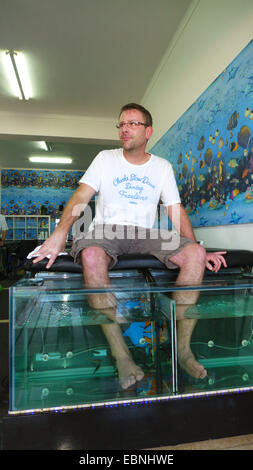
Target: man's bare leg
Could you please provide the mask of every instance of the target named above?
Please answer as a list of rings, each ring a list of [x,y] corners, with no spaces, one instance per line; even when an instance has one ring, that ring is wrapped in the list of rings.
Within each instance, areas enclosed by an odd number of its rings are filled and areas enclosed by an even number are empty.
[[[202,379],[206,377],[207,372],[203,366],[198,363],[190,348],[191,337],[197,321],[193,319],[185,319],[184,314],[188,307],[196,303],[199,296],[199,291],[178,291],[173,293],[173,297],[176,302],[177,322],[178,348],[178,358],[180,366],[193,377]],[[204,248],[196,243],[187,246],[176,255],[170,258],[170,260],[181,268],[176,283],[178,285],[198,285],[202,280],[204,275],[206,254]]]
[[[111,349],[111,352],[116,361],[120,383],[123,389],[126,389],[144,377],[142,369],[134,363],[127,345],[124,340],[119,324],[117,323],[116,300],[113,293],[104,293],[102,294],[92,294],[88,296],[88,300],[91,307],[99,310],[110,318],[115,323],[101,325],[103,331]],[[83,250],[81,255],[84,275],[85,286],[90,287],[103,287],[110,286],[110,282],[108,274],[108,269],[111,259],[101,247],[91,247]]]

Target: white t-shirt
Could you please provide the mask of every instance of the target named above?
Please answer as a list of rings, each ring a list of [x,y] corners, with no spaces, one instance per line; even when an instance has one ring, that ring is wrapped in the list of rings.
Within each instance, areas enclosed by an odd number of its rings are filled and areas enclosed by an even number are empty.
[[[89,184],[99,195],[96,204],[96,214],[92,226],[95,224],[108,224],[133,225],[147,228],[151,228],[154,223],[159,199],[165,205],[172,205],[180,202],[180,198],[173,171],[171,164],[163,158],[151,154],[150,159],[145,163],[141,165],[135,165],[130,163],[125,159],[122,149],[101,151],[95,158],[79,182]]]
[[[8,229],[8,228],[5,217],[1,214],[0,215],[0,236],[1,236],[3,231],[7,231]]]

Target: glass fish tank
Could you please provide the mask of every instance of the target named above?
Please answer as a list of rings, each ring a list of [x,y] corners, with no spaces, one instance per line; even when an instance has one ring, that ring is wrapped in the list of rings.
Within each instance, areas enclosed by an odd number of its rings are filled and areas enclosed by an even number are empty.
[[[99,406],[143,400],[175,399],[184,396],[234,391],[238,389],[253,389],[253,275],[234,275],[205,278],[200,286],[178,286],[167,276],[166,271],[158,272],[154,271],[145,276],[142,271],[126,271],[110,272],[110,286],[85,289],[82,276],[78,274],[52,273],[40,273],[33,277],[26,276],[10,288],[10,389],[9,410],[10,414],[41,412]],[[178,318],[175,293],[178,289],[187,293],[197,290],[198,298],[196,303],[187,307],[182,318]],[[119,334],[128,352],[133,368],[124,368],[113,352]],[[188,354],[184,361],[180,356],[182,324],[190,332]],[[108,295],[115,300],[112,308],[94,307],[97,299],[106,299]],[[189,367],[191,356],[203,372],[201,378]],[[117,336],[112,342],[108,341],[108,329],[112,332],[117,328]]]
[[[207,275],[200,286],[186,286],[181,288],[186,293],[195,289],[199,293],[196,303],[186,308],[182,319],[175,318],[178,328],[177,343],[178,356],[177,367],[177,393],[183,395],[204,393],[227,392],[239,389],[252,389],[253,382],[253,273],[246,273],[236,269],[230,271]],[[188,332],[190,347],[188,351],[189,364],[187,364],[187,357],[180,360],[180,347],[179,324],[183,325],[183,331]],[[158,285],[164,285],[166,281],[166,273],[156,272],[154,276]],[[201,368],[201,378],[191,365],[191,353]]]
[[[48,410],[58,408],[72,408],[112,402],[171,394],[175,389],[174,377],[175,351],[171,348],[175,343],[173,336],[175,316],[174,302],[170,300],[166,304],[166,309],[160,308],[158,295],[164,288],[150,287],[140,274],[131,272],[131,276],[112,275],[110,288],[84,289],[82,276],[78,274],[25,278],[10,289],[10,412],[19,412],[33,410]],[[116,325],[120,330],[120,334],[129,352],[133,366],[139,368],[142,378],[139,374],[132,384],[128,384],[127,378],[131,371],[122,369],[114,356],[104,333],[105,329],[109,330]],[[109,294],[115,299],[115,307],[104,313],[102,308],[98,309],[91,306],[94,298]]]

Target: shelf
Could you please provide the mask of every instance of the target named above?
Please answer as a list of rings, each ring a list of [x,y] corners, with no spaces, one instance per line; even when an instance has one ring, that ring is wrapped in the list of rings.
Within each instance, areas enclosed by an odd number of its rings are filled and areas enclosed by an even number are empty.
[[[49,237],[51,232],[51,215],[7,215],[5,216],[8,227],[7,236],[7,240],[21,240],[38,239],[43,240]]]

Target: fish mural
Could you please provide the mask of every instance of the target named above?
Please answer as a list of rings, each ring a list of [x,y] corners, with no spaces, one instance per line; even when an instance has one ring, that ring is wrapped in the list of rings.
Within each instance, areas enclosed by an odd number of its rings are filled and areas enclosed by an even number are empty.
[[[42,213],[57,217],[63,205],[63,208],[75,190],[78,186],[78,182],[83,174],[81,171],[72,171],[56,170],[52,171],[42,170],[25,170],[1,169],[1,210],[3,215],[37,215]]]
[[[253,39],[220,75],[150,150],[155,154],[169,160],[172,164],[179,189],[182,203],[194,227],[249,223],[253,223]]]

